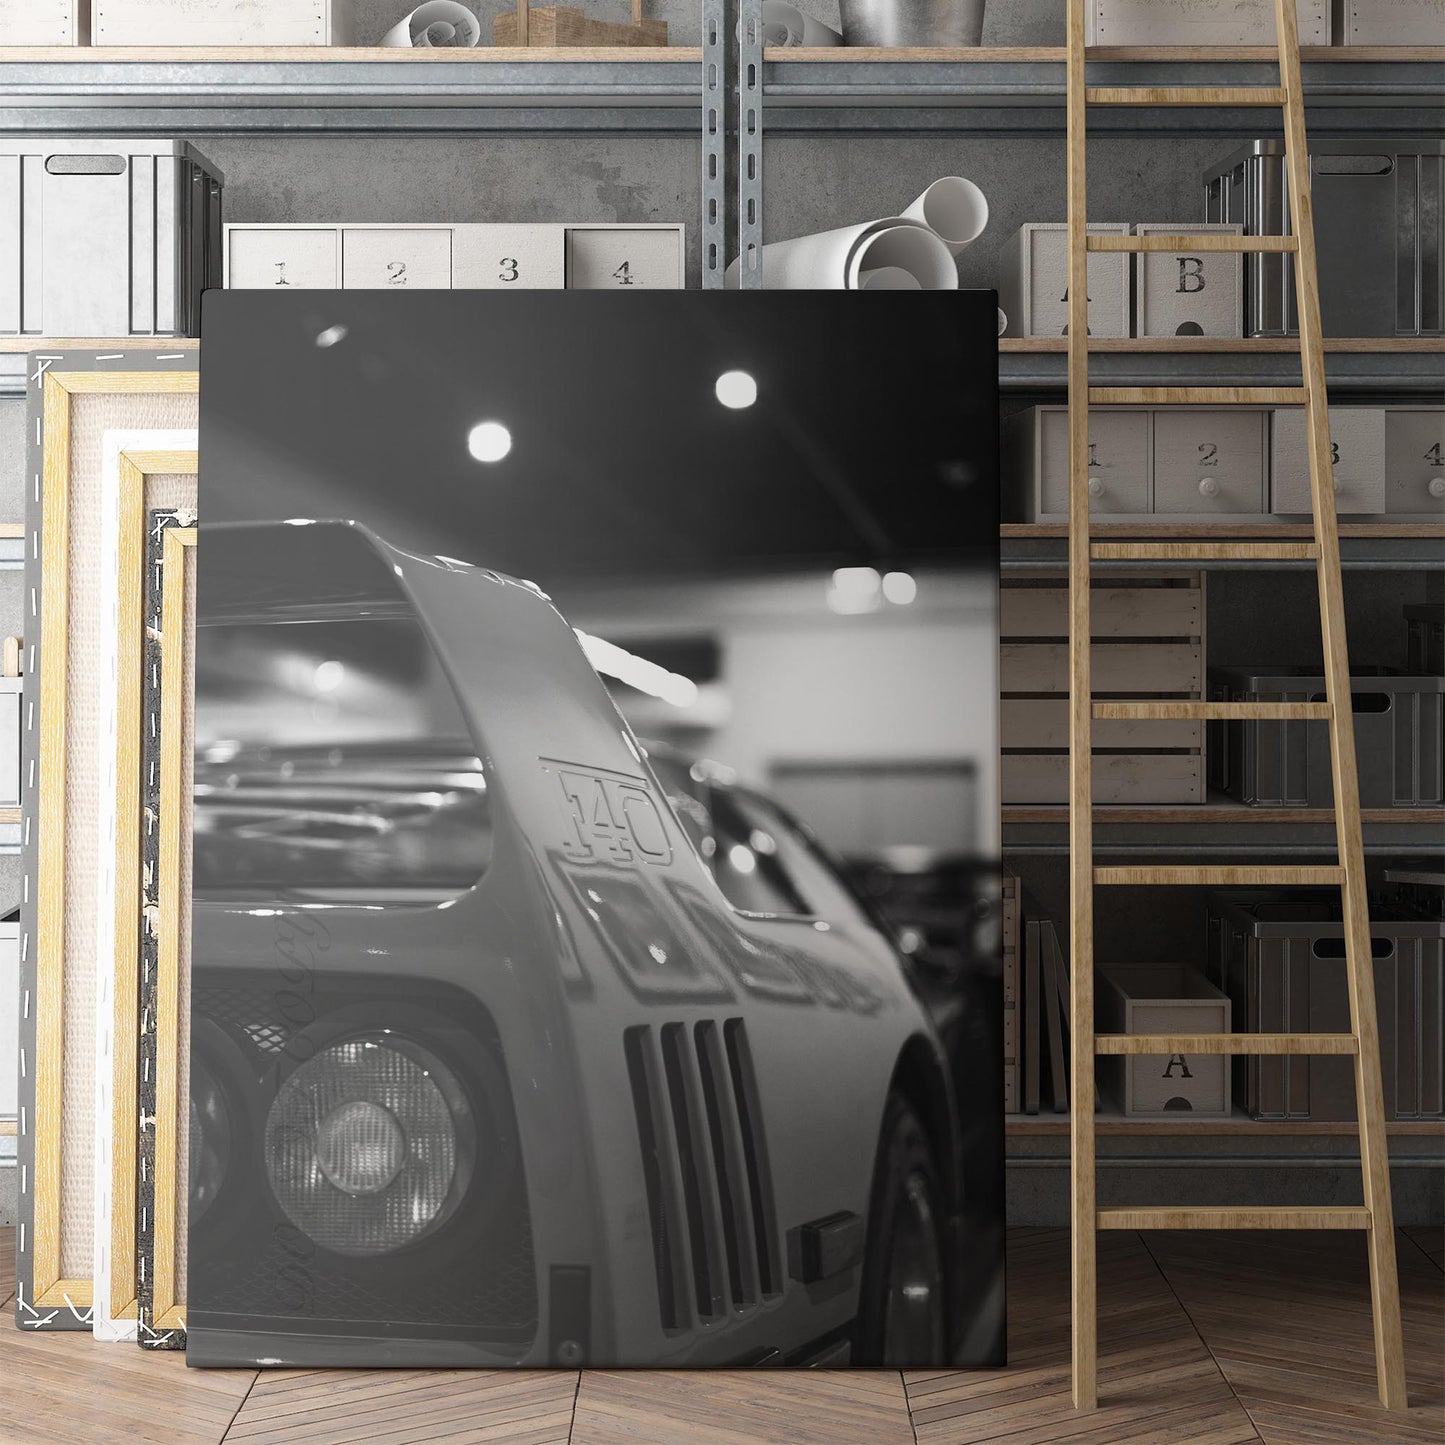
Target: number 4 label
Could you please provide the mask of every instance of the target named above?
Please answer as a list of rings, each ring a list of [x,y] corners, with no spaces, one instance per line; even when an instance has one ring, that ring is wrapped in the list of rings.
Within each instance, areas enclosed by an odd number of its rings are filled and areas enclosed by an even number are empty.
[[[621,285],[632,285],[636,283],[631,271],[629,261],[624,261],[613,274],[613,278]]]

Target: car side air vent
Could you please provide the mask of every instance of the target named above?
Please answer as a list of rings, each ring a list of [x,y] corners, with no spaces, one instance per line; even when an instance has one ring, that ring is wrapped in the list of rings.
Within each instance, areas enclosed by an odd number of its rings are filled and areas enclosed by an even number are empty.
[[[717,1319],[729,1309],[751,1305],[783,1288],[771,1178],[755,1079],[743,1020],[627,1029],[624,1044],[637,1121],[652,1230],[662,1324],[667,1329],[689,1329],[695,1320]]]

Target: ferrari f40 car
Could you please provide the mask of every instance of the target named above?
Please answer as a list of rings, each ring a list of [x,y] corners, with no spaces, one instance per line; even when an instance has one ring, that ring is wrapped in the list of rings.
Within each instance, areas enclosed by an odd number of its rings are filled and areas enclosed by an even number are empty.
[[[536,587],[472,565],[406,553],[352,523],[208,529],[203,540],[198,657],[225,657],[238,636],[304,651],[309,628],[378,628],[435,658],[432,713],[452,720],[449,734],[276,746],[218,740],[216,727],[265,700],[262,672],[198,684],[195,792],[188,1317],[193,1365],[418,1365],[943,1364],[956,1359],[970,1302],[964,1299],[959,1077],[912,960],[806,832],[765,796],[633,735],[565,620]]]

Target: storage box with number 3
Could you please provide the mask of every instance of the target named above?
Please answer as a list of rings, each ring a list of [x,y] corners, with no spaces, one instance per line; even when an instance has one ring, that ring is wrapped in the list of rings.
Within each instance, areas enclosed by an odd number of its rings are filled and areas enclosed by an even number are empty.
[[[454,286],[463,289],[563,289],[565,278],[563,228],[554,224],[488,224],[456,227],[453,234]]]
[[[1329,411],[1333,477],[1337,511],[1342,514],[1376,514],[1385,511],[1384,459],[1385,455],[1385,412],[1380,408],[1330,406]],[[1309,514],[1312,510],[1304,412],[1300,409],[1277,409],[1271,422],[1271,511],[1276,514]]]
[[[678,226],[569,226],[567,232],[567,285],[569,289],[649,288],[654,289],[679,289],[683,284],[682,228]]]

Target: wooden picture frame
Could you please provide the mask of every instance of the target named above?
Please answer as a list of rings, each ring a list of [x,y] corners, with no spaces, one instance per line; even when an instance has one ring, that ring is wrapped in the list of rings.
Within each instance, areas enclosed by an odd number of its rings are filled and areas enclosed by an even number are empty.
[[[97,858],[95,706],[103,684],[94,674],[92,648],[100,626],[98,479],[104,431],[120,428],[187,429],[196,426],[197,353],[184,343],[172,351],[141,349],[94,352],[38,351],[31,356],[26,382],[30,407],[25,568],[25,672],[34,682],[26,694],[22,733],[22,899],[20,983],[19,1216],[15,1316],[22,1329],[90,1329],[93,1315],[95,1233],[102,1223],[94,1217],[94,1121],[89,1117],[95,1089],[96,1001],[94,878]],[[116,1138],[134,1137],[133,1112]]]
[[[185,1344],[185,1307],[178,1255],[185,1228],[179,1133],[188,1039],[182,1039],[181,1018],[188,998],[189,939],[185,913],[189,881],[184,875],[184,842],[189,836],[190,781],[187,766],[194,725],[193,596],[195,515],[154,510],[148,514],[142,773],[145,826],[141,857],[142,907],[133,921],[141,967],[138,1091],[138,1344],[147,1349],[183,1349]]]
[[[194,430],[123,430],[106,432],[103,465],[101,583],[109,611],[100,632],[100,673],[115,681],[102,698],[98,728],[100,873],[96,917],[97,955],[95,1197],[95,1251],[92,1331],[101,1340],[131,1340],[137,1332],[137,1140],[141,1115],[137,1099],[137,1040],[140,1028],[138,923],[142,906],[142,675],[144,668],[147,586],[145,552],[156,495],[192,514],[196,503],[197,435]]]

